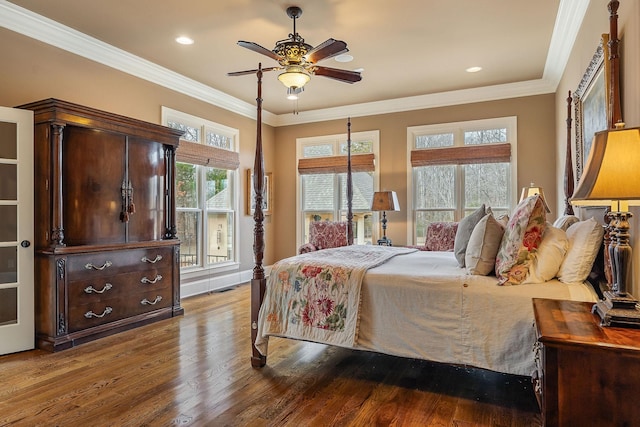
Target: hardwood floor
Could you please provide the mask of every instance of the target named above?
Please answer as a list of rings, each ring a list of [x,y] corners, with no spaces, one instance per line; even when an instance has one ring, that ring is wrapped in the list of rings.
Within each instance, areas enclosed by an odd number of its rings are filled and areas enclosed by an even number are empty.
[[[53,354],[38,350],[0,356],[0,425],[5,426],[289,426],[498,426],[541,426],[541,417],[528,379],[478,370],[275,338],[271,340],[267,366],[261,369],[250,368],[249,285],[242,285],[232,290],[184,299],[185,316],[166,320]]]

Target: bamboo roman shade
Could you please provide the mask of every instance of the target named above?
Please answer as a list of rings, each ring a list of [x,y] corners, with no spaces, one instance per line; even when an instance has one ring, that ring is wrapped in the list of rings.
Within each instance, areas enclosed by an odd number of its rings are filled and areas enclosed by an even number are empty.
[[[439,165],[464,164],[509,162],[511,155],[511,145],[508,143],[494,144],[469,145],[462,147],[454,147],[414,150],[411,153],[411,163],[412,167]]]
[[[176,157],[177,161],[222,169],[233,170],[237,169],[240,163],[239,158],[239,153],[237,152],[197,143],[190,142],[181,140],[176,153]]]
[[[343,173],[347,173],[347,156],[331,156],[327,157],[304,158],[298,160],[298,170],[299,174],[318,174]],[[351,162],[352,172],[373,172],[375,169],[375,158],[373,153],[367,154],[357,154],[351,156]]]

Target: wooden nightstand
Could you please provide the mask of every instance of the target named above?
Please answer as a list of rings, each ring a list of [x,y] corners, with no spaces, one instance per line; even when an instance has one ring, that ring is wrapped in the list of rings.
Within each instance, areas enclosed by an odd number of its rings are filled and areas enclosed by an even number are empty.
[[[640,329],[601,327],[599,317],[591,312],[593,303],[533,298],[533,304],[538,340],[537,354],[538,371],[534,378],[534,386],[540,402],[545,426],[640,426],[640,404],[637,399],[640,394]]]

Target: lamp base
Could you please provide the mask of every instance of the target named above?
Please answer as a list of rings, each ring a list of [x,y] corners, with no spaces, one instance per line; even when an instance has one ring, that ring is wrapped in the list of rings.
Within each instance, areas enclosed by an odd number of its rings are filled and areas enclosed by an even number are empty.
[[[600,301],[593,306],[592,312],[597,313],[601,319],[601,326],[628,327],[640,328],[640,307],[638,304],[639,301],[629,294],[625,296],[620,296],[610,291],[604,291],[605,300]]]
[[[390,239],[385,236],[384,237],[378,240],[377,243],[378,245],[387,246],[392,246],[392,242],[391,239]]]

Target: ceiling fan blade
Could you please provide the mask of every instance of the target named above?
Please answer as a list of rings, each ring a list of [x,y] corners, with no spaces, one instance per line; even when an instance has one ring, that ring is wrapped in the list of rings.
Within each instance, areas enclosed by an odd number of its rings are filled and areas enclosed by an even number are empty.
[[[312,69],[312,73],[316,75],[323,76],[334,79],[342,81],[348,83],[354,83],[360,81],[362,78],[359,72],[352,71],[318,66],[314,66]]]
[[[252,70],[247,70],[227,73],[228,76],[239,76],[252,74],[256,74],[258,71],[258,69],[254,69]],[[283,69],[281,68],[283,67],[270,67],[266,68],[262,68],[263,73],[264,72]]]
[[[348,52],[347,44],[343,41],[331,38],[310,50],[305,56],[306,60],[311,63],[316,63],[321,60],[333,57],[342,53]]]
[[[248,49],[253,51],[267,56],[279,62],[284,59],[270,50],[259,45],[253,42],[242,41],[238,41],[237,44]]]

